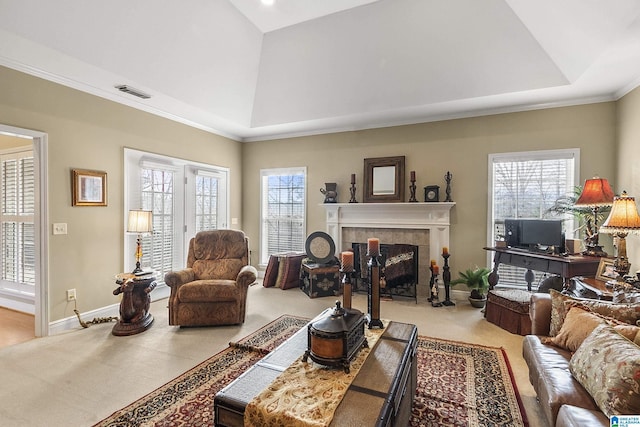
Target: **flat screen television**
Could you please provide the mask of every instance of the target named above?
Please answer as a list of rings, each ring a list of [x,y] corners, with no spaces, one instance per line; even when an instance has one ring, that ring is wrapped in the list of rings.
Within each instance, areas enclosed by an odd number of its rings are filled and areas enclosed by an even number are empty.
[[[505,228],[507,245],[513,247],[531,249],[541,249],[545,250],[549,247],[554,247],[556,252],[564,252],[564,235],[562,231],[562,220],[522,219],[505,219]]]

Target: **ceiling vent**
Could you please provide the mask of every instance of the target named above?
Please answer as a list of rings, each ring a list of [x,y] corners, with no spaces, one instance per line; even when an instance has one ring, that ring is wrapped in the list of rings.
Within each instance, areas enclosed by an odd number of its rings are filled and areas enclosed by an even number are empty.
[[[151,96],[139,90],[127,85],[116,85],[115,88],[116,88],[122,92],[127,93],[140,98],[145,99],[149,99]]]

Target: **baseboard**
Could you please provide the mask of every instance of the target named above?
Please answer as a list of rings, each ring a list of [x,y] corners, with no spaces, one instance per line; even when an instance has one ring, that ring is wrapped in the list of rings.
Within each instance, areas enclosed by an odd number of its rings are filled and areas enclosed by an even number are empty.
[[[66,332],[71,330],[82,329],[82,328],[76,315],[55,321],[49,323],[49,335],[54,335]],[[81,313],[80,316],[84,322],[88,322],[95,318],[108,317],[115,317],[119,316],[119,301],[118,303]],[[152,301],[156,301],[168,298],[170,293],[170,288],[163,283],[157,286],[151,294]]]

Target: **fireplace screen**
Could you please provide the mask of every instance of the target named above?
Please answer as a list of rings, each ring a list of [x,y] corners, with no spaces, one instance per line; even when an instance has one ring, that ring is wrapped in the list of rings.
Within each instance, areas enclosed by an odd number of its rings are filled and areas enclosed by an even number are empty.
[[[380,250],[381,254],[380,261],[384,268],[384,275],[386,282],[385,287],[381,289],[381,296],[398,296],[415,298],[417,300],[416,286],[418,282],[418,246],[403,244],[380,244]],[[368,271],[367,266],[368,260],[366,243],[353,243],[352,246],[354,252],[356,276],[357,278],[354,291],[359,292],[367,292],[368,285],[367,280]]]

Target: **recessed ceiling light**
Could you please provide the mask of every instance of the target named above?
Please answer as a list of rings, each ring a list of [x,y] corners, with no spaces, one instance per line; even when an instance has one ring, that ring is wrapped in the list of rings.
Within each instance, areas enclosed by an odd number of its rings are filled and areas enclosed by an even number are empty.
[[[275,0],[261,0],[262,4],[268,6],[272,6],[274,4]]]

